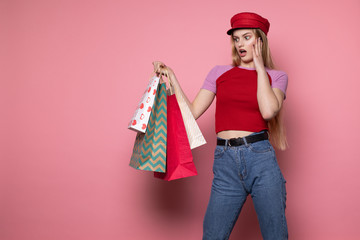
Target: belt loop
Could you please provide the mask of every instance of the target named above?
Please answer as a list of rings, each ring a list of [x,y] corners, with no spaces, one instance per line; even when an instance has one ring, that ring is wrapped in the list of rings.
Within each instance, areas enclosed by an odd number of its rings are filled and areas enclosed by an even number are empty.
[[[228,146],[228,144],[229,140],[227,139],[225,139],[225,143],[224,150],[227,150]]]
[[[248,147],[248,143],[247,142],[246,137],[242,137],[242,138],[244,142],[246,147]]]

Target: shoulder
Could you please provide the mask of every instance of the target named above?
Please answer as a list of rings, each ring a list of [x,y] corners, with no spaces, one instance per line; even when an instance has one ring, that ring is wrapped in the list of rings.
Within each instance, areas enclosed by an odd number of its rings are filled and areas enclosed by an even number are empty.
[[[216,65],[209,71],[203,84],[202,88],[205,89],[209,90],[215,93],[216,95],[216,80],[224,73],[233,68],[233,66],[231,65]]]
[[[231,65],[215,65],[210,71],[208,74],[208,76],[210,76],[215,80],[224,73],[233,68],[233,66]]]
[[[276,80],[275,81],[280,78],[286,78],[287,80],[288,76],[287,73],[281,70],[271,69],[266,69],[266,70],[269,74],[271,76],[272,80]]]
[[[270,69],[266,69],[271,78],[271,87],[281,89],[285,96],[286,98],[286,92],[288,84],[288,76],[286,72],[280,70]]]

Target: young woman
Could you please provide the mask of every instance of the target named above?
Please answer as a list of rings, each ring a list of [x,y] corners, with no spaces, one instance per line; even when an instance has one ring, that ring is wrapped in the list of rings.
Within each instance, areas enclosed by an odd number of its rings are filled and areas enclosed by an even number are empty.
[[[288,238],[287,224],[285,215],[286,201],[286,182],[277,162],[274,150],[268,138],[281,149],[286,149],[286,140],[279,114],[286,96],[287,80],[287,74],[282,71],[274,70],[267,38],[267,34],[270,26],[268,20],[255,13],[244,12],[234,15],[231,19],[231,29],[226,32],[231,36],[233,65],[216,65],[208,74],[202,87],[192,103],[188,100],[181,88],[172,69],[159,62],[154,62],[155,71],[161,74],[164,69],[168,71],[174,87],[182,94],[196,119],[204,113],[216,97],[215,125],[217,136],[217,145],[215,150],[213,170],[214,174],[210,198],[205,216],[203,227],[203,239],[228,239],[246,199],[249,194],[251,195],[260,225],[262,235],[264,239],[282,240]]]

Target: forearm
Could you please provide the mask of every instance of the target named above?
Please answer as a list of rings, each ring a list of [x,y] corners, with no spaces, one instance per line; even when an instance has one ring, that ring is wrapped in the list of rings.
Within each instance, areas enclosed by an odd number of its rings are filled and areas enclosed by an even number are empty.
[[[268,76],[265,70],[261,71],[258,71],[257,92],[257,97],[259,108],[263,118],[266,120],[270,120],[272,118],[277,114],[281,107],[281,105],[276,96],[273,90],[270,85]]]

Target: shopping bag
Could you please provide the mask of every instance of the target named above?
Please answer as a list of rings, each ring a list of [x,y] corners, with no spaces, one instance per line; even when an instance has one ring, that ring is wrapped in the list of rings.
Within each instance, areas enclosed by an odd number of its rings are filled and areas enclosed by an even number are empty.
[[[175,94],[177,99],[184,123],[186,131],[190,146],[191,150],[202,145],[206,144],[206,141],[194,117],[193,116],[191,111],[182,95],[179,90],[175,90]]]
[[[159,82],[159,77],[155,76],[151,77],[151,78],[145,91],[141,99],[133,116],[128,125],[128,128],[132,130],[141,132],[145,133],[153,106],[154,101]]]
[[[167,128],[167,100],[166,87],[165,83],[163,83],[158,85],[157,94],[155,95],[155,99],[148,124],[145,133],[138,132],[135,141],[133,151],[130,162],[130,166],[136,169],[158,172],[165,172],[166,168]]]
[[[167,96],[167,143],[166,166],[166,173],[155,172],[154,175],[155,177],[168,181],[183,178],[197,175],[197,171],[193,162],[193,158],[186,132],[184,124],[180,110],[175,94]]]

